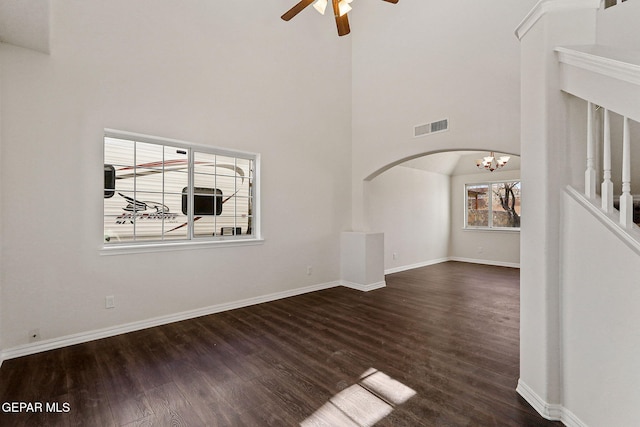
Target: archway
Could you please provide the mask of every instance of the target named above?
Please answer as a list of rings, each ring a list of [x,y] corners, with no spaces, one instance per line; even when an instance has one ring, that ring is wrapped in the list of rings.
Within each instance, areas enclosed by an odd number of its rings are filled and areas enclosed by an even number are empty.
[[[491,150],[481,151],[476,150],[447,150],[418,155],[392,162],[368,175],[363,184],[363,208],[368,230],[384,233],[384,274],[406,270],[449,260],[455,260],[513,267],[519,266],[519,226],[508,229],[507,224],[500,221],[512,212],[519,218],[520,176],[520,157],[512,153],[505,167],[491,172],[477,167],[476,160],[488,156]],[[482,199],[481,206],[471,211],[485,218],[485,223],[476,221],[467,225],[468,201],[467,186],[476,184],[475,190]],[[495,153],[496,158],[508,154]]]

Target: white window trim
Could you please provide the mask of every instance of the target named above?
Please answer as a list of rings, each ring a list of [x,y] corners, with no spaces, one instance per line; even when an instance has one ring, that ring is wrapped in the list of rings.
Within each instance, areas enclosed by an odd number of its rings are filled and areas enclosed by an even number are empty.
[[[164,144],[186,149],[193,155],[193,150],[204,152],[215,151],[215,154],[231,157],[248,157],[254,161],[253,202],[253,216],[254,220],[252,224],[253,236],[236,236],[211,238],[201,237],[194,239],[190,236],[191,240],[116,243],[104,244],[104,231],[101,235],[102,245],[100,249],[100,255],[114,255],[138,253],[160,252],[212,248],[260,245],[264,243],[261,228],[261,205],[260,176],[261,154],[245,151],[228,149],[214,146],[191,143],[185,141],[105,128],[102,140],[102,146],[104,147],[104,138],[107,137],[132,140],[154,144]],[[190,207],[189,216],[192,222],[192,213]],[[103,149],[103,164],[104,162],[104,148]],[[194,173],[191,169],[190,174]]]
[[[464,201],[463,206],[464,210],[463,219],[463,230],[466,231],[493,232],[498,232],[519,233],[521,228],[522,227],[497,227],[489,226],[485,227],[479,226],[467,226],[468,214],[468,201],[467,186],[482,185],[490,185],[517,181],[521,182],[520,178],[516,179],[513,179],[509,179],[485,181],[481,181],[465,183],[463,185],[463,195]],[[492,215],[489,215],[489,223],[492,224]]]
[[[185,241],[161,243],[163,242],[153,243],[127,244],[118,244],[107,246],[103,245],[100,250],[100,255],[116,255],[140,253],[148,253],[174,251],[190,250],[212,248],[246,246],[260,245],[264,243],[264,239],[260,238],[243,238],[245,239],[225,240],[222,239],[214,241],[209,240],[201,241]]]

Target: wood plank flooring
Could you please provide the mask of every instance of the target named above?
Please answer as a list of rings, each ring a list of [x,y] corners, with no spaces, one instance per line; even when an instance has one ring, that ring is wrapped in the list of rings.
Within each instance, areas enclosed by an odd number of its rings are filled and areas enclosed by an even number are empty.
[[[353,425],[403,426],[536,426],[561,425],[544,420],[515,392],[518,375],[519,333],[519,269],[450,262],[386,276],[387,287],[367,293],[344,288],[336,288],[194,319],[7,361],[0,367],[0,402],[27,402],[58,403],[60,412],[8,413],[0,410],[0,426],[283,426],[311,425],[324,417],[327,426],[338,427]],[[386,393],[412,396],[400,403]]]

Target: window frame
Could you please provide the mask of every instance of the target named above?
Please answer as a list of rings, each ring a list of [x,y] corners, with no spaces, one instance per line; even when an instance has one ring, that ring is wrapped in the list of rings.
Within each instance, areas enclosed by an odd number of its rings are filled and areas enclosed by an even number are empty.
[[[102,246],[100,252],[104,255],[145,252],[155,252],[197,249],[201,248],[254,245],[262,243],[260,205],[260,162],[261,158],[260,154],[251,152],[192,143],[179,140],[136,133],[111,129],[105,129],[102,138],[102,159],[104,165],[106,158],[105,150],[107,138],[111,138],[131,141],[162,146],[168,146],[186,150],[188,158],[187,179],[188,194],[187,215],[188,230],[186,238],[171,240],[150,240],[121,242],[105,242],[104,233],[105,228],[104,223],[105,205],[103,200]],[[196,153],[208,154],[252,161],[253,165],[252,186],[251,223],[252,235],[236,235],[194,236],[194,195],[195,181],[194,158]]]
[[[472,231],[505,232],[520,232],[521,227],[497,227],[493,226],[493,203],[488,203],[488,226],[472,226],[468,225],[468,186],[489,186],[490,188],[495,184],[500,184],[517,182],[522,183],[520,179],[504,179],[502,180],[478,181],[465,183],[463,186],[463,196],[464,200],[463,207],[464,211],[463,216],[463,230]],[[491,199],[493,196],[491,192]],[[521,193],[520,195],[520,201],[521,199]]]

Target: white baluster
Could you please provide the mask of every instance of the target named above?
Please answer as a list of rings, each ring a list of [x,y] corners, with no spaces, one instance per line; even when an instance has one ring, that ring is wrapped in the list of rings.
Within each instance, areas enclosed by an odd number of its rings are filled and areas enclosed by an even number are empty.
[[[629,227],[633,222],[633,198],[631,194],[631,170],[630,145],[629,122],[628,118],[624,116],[623,133],[623,153],[622,176],[622,194],[620,198],[620,224],[624,227]]]
[[[613,211],[613,184],[611,180],[611,145],[610,122],[610,117],[608,109],[604,109],[604,136],[603,159],[604,178],[601,186],[602,208],[605,212],[610,213]]]
[[[588,103],[587,132],[587,168],[585,172],[585,195],[589,198],[595,198],[596,192],[596,180],[595,157],[594,119],[593,121],[594,113],[593,103],[589,102]]]

